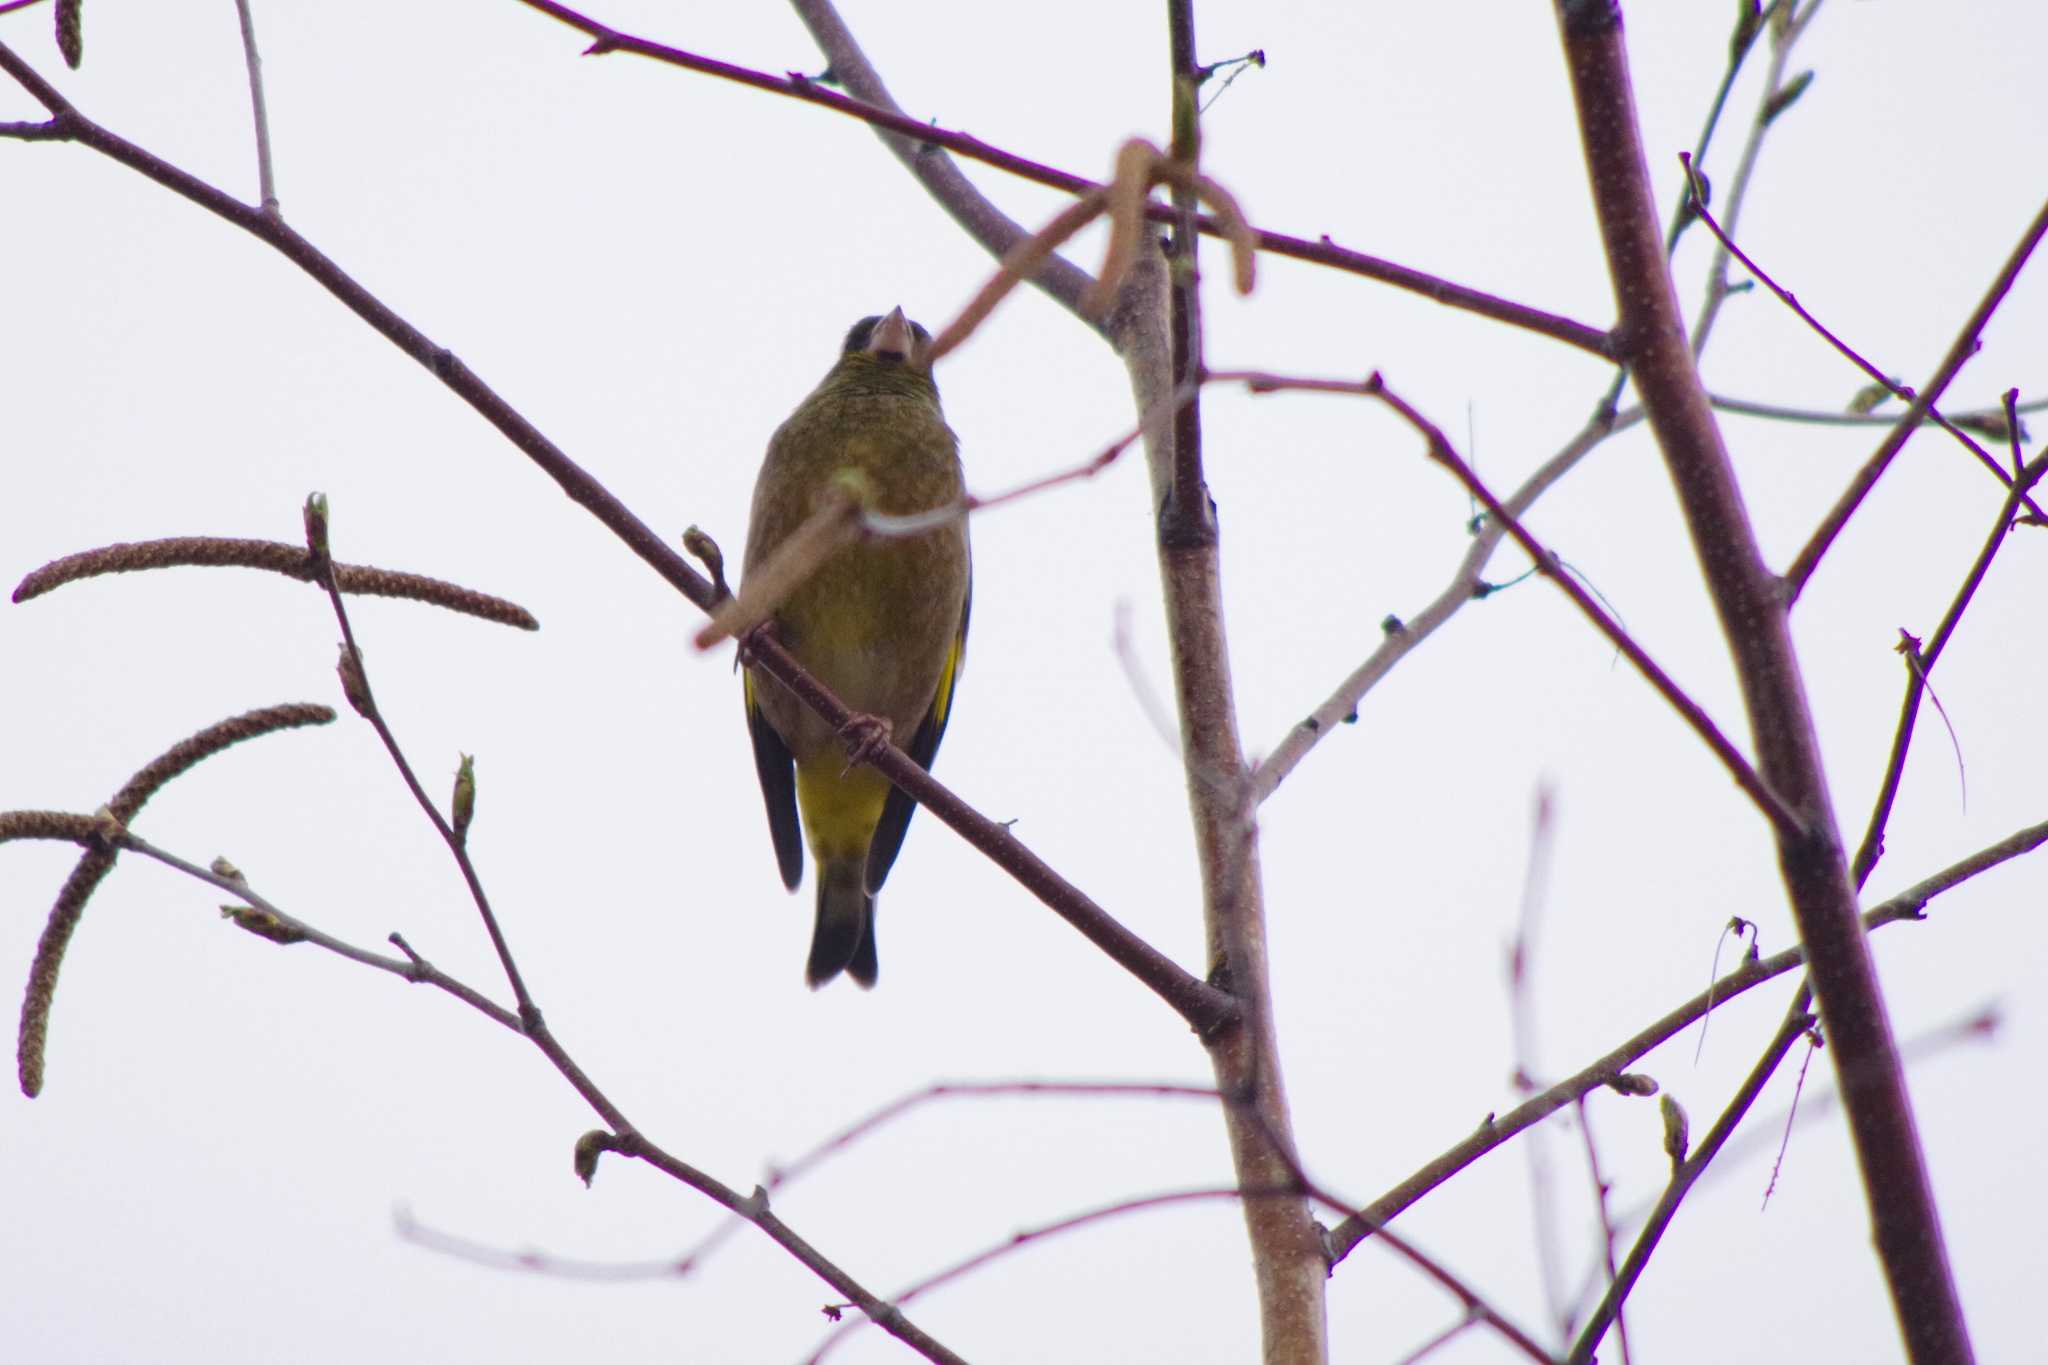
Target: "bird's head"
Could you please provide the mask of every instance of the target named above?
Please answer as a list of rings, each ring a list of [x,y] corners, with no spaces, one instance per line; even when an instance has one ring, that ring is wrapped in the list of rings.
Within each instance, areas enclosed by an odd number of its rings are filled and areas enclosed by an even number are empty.
[[[863,318],[848,331],[833,377],[864,389],[936,394],[930,363],[931,334],[922,325],[908,319],[899,305],[887,314]]]

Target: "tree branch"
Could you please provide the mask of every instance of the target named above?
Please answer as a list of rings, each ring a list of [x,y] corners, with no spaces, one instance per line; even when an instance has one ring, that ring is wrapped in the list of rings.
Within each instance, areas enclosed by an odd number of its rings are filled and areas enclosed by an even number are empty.
[[[628,35],[552,0],[519,0],[597,40],[588,51],[594,54],[622,51],[828,108],[866,122],[906,141],[899,154],[928,186],[951,176],[933,175],[922,164],[931,157],[908,158],[926,146],[943,148],[1042,185],[1081,196],[1104,187],[1096,182],[1003,150],[974,137],[913,119],[896,110],[877,78],[870,84],[860,73],[867,63],[854,46],[838,46],[832,30],[845,30],[826,0],[792,0],[826,53],[832,77],[845,81],[858,97],[850,99],[822,87],[818,79],[797,75],[778,77]],[[1325,237],[1315,240],[1259,229],[1258,249],[1380,281],[1452,307],[1540,334],[1602,358],[1611,358],[1610,337],[1604,330],[1340,246]],[[994,209],[961,177],[939,200],[993,255],[1008,248],[992,246],[979,233],[1023,230]],[[1204,235],[1228,236],[1226,226],[1213,216],[1199,216],[1197,226]],[[1145,210],[1151,221],[1171,224],[1174,210],[1154,203]],[[1064,304],[1074,280],[1051,284],[1034,280]],[[842,69],[841,57],[859,58]]]
[[[1575,436],[1500,503],[1508,517],[1487,516],[1472,533],[1472,542],[1442,590],[1418,614],[1386,618],[1383,642],[1259,762],[1253,773],[1254,800],[1263,804],[1311,751],[1354,715],[1365,696],[1411,652],[1469,604],[1480,599],[1484,570],[1507,535],[1509,522],[1524,515],[1539,498],[1607,438],[1642,421],[1640,408],[1616,415],[1603,409]]]
[[[1695,213],[1720,243],[1721,249],[1740,261],[1749,274],[1779,298],[1796,316],[1840,354],[1891,395],[1913,403],[1918,397],[1914,390],[1897,382],[1839,337],[1741,249],[1715,219],[1704,203],[1698,202],[1699,180],[1690,158],[1681,153],[1681,161],[1695,196]],[[2009,489],[2014,478],[1978,443],[1929,401],[1923,409],[1925,417],[1951,435]],[[2028,500],[2027,504],[2037,517],[2043,513]]]
[[[1982,331],[2015,282],[2018,275],[2048,230],[2048,201],[2044,204],[1958,334],[1948,353],[1881,444],[1861,468],[1785,573],[1784,599],[1788,607],[1799,596],[1820,561],[1856,510],[1963,366],[1979,350]]]
[[[1909,1350],[1916,1361],[1967,1360],[1971,1350],[1903,1073],[1849,879],[1780,586],[1765,567],[1683,330],[1650,191],[1616,0],[1559,0],[1557,10],[1598,220],[1622,320],[1618,334],[1674,486],[1742,688],[1763,781],[1797,814],[1798,827],[1774,826],[1780,865],[1810,967],[1875,1227],[1878,1250]],[[1944,382],[1929,383],[1916,409],[1936,401]]]
[[[278,937],[259,928],[251,930],[276,942],[309,942],[349,960],[411,981],[430,984],[532,1042],[610,1128],[604,1149],[647,1163],[751,1223],[883,1329],[931,1361],[949,1365],[966,1365],[961,1357],[911,1323],[894,1303],[878,1298],[769,1211],[765,1191],[744,1195],[649,1141],[543,1027],[538,1027],[539,1012],[526,1002],[518,1015],[423,960],[398,934],[391,937],[407,960],[385,957],[328,935],[255,893],[243,878],[205,869],[123,832],[119,844],[248,901],[291,937]]]
[[[455,356],[398,315],[294,229],[164,161],[86,118],[5,44],[0,44],[0,68],[13,77],[51,112],[63,139],[77,141],[155,181],[275,248],[381,335],[422,364],[684,596],[709,614],[720,600],[709,580]],[[1201,1034],[1232,1021],[1237,1009],[1227,994],[1194,977],[1136,936],[1032,853],[1005,827],[974,810],[891,743],[872,753],[869,764],[949,825],[1156,993]],[[775,641],[756,637],[750,658],[837,727],[852,713]]]
[[[1796,946],[1762,960],[1752,958],[1585,1067],[1502,1115],[1489,1114],[1480,1127],[1331,1231],[1332,1264],[1343,1259],[1362,1240],[1473,1162],[1598,1087],[1621,1084],[1628,1066],[1736,996],[1807,963],[1806,949]],[[2048,820],[2022,829],[1928,877],[1863,913],[1859,922],[1866,933],[1897,922],[1924,920],[1926,905],[1939,896],[1990,869],[2048,844]],[[1651,1093],[1636,1087],[1627,1093]]]
[[[1297,1189],[1300,1170],[1272,1009],[1266,921],[1252,785],[1239,737],[1221,590],[1220,527],[1204,476],[1200,396],[1171,409],[1170,435],[1147,441],[1164,609],[1212,979],[1226,988],[1241,1008],[1238,1025],[1207,1040],[1217,1088],[1231,1099],[1222,1116],[1239,1190]],[[1320,1365],[1328,1359],[1325,1249],[1307,1197],[1283,1195],[1243,1201],[1258,1297],[1264,1358],[1268,1365]],[[1199,249],[1191,188],[1177,181],[1174,195],[1177,220],[1164,259],[1142,250],[1127,299],[1155,302],[1165,293],[1166,345],[1159,346],[1158,313],[1138,344],[1120,347],[1142,414],[1183,385],[1196,384],[1203,373]],[[1192,172],[1199,170],[1198,65],[1192,0],[1166,0],[1173,158]]]
[[[1934,633],[1924,646],[1913,650],[1908,663],[1905,692],[1886,767],[1865,832],[1850,868],[1857,887],[1861,888],[1883,853],[1885,832],[1903,772],[1927,678],[1938,661],[1993,560],[2011,532],[2013,520],[2028,491],[2048,473],[2048,451],[2019,470],[1980,551]]]
[[[1704,711],[1592,597],[1562,566],[1557,557],[1534,538],[1457,453],[1441,430],[1386,386],[1377,372],[1364,381],[1305,379],[1254,372],[1226,372],[1210,378],[1240,380],[1255,394],[1287,390],[1342,394],[1377,398],[1425,440],[1429,458],[1452,474],[1485,509],[1488,517],[1501,522],[1543,576],[1553,582],[1679,714],[1717,757],[1737,784],[1779,828],[1796,831],[1798,824],[1791,810],[1768,786]]]
[[[1804,988],[1798,992],[1775,1036],[1697,1149],[1683,1160],[1675,1160],[1672,1177],[1621,1268],[1584,1327],[1567,1358],[1571,1365],[1589,1365],[1603,1335],[1620,1318],[1621,1306],[1646,1267],[1647,1262],[1686,1194],[1722,1149],[1793,1045],[1811,1029],[1812,1018],[1806,1011],[1809,994]]]

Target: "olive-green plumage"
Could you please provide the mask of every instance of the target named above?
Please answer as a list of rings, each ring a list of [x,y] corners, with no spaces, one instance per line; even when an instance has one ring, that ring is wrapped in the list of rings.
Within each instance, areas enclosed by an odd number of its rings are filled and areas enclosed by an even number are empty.
[[[838,551],[786,599],[773,616],[781,642],[853,711],[888,722],[894,742],[928,768],[946,727],[963,654],[971,594],[971,566],[965,520],[957,519],[913,537],[865,539]],[[964,491],[956,438],[945,424],[929,366],[929,334],[898,310],[858,322],[847,336],[840,360],[772,437],[756,485],[744,562],[750,573],[811,516],[843,471],[858,471],[871,511],[902,516],[956,503]],[[797,888],[806,838],[818,865],[816,923],[806,976],[814,989],[845,970],[864,988],[877,980],[873,901],[899,851],[914,804],[869,766],[849,768],[844,743],[828,724],[764,673],[749,669],[744,683],[747,717],[779,868],[787,888]]]

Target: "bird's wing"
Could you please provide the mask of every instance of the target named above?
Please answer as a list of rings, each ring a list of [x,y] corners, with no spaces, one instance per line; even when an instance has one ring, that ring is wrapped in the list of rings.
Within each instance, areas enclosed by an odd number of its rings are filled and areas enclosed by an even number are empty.
[[[787,888],[794,891],[801,879],[803,864],[803,840],[797,812],[793,757],[763,712],[756,696],[756,681],[750,672],[743,677],[745,707],[758,775],[781,876]]]
[[[968,621],[971,613],[972,577],[956,634],[949,650],[931,705],[904,752],[928,771],[948,723],[955,687],[963,663]],[[898,854],[916,804],[901,788],[891,787],[878,825],[870,843],[865,870],[865,885],[870,896],[879,891]]]

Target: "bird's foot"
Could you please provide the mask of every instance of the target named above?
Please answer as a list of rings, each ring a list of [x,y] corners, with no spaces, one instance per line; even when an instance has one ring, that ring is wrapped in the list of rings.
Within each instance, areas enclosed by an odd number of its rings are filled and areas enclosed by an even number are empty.
[[[781,635],[775,620],[771,616],[738,635],[734,666],[749,665],[755,661],[754,642],[761,639],[780,643]]]
[[[854,711],[836,733],[847,746],[848,762],[842,776],[864,763],[868,762],[891,742],[893,726],[887,718]]]

